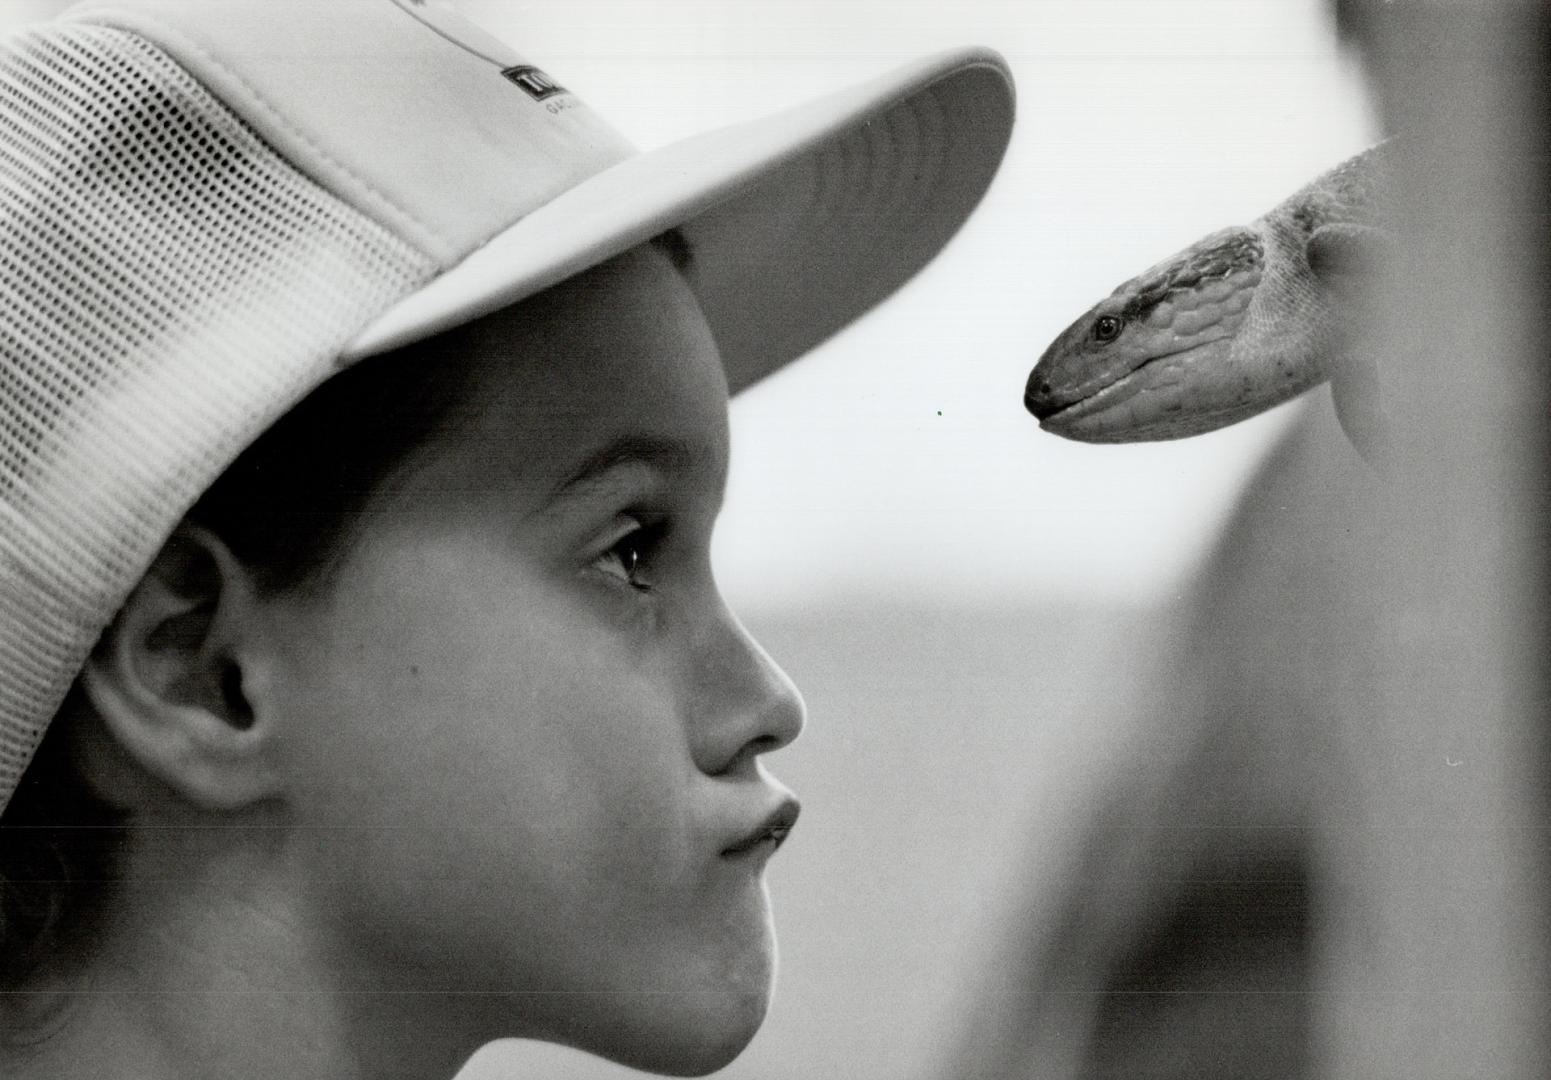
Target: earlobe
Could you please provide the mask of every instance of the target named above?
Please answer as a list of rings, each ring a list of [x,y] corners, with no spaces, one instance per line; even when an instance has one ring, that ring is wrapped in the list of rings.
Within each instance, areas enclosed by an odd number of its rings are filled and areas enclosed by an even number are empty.
[[[207,809],[231,810],[274,795],[279,790],[269,728],[255,714],[244,688],[243,646],[258,611],[251,576],[220,539],[204,529],[184,525],[170,538],[100,641],[80,677],[88,697],[116,742],[143,770],[187,800]]]

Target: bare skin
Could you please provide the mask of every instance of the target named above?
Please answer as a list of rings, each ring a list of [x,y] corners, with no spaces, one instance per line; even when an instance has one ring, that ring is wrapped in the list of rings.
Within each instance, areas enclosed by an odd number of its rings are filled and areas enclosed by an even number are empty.
[[[763,868],[795,820],[798,806],[763,763],[803,727],[799,695],[724,605],[711,570],[710,544],[728,469],[727,386],[710,331],[688,286],[657,251],[637,251],[426,346],[419,361],[472,368],[454,414],[379,485],[327,578],[307,588],[270,593],[220,538],[193,524],[179,529],[120,613],[82,676],[92,706],[76,749],[90,785],[130,815],[118,882],[102,927],[57,952],[23,989],[0,999],[0,1075],[10,1080],[97,1076],[157,1080],[431,1080],[452,1075],[483,1043],[508,1036],[556,1041],[648,1071],[699,1076],[726,1065],[757,1031],[770,1001],[776,954]]]
[[[1381,457],[1383,436],[1373,370],[1360,341],[1367,283],[1389,248],[1386,201],[1390,152],[1382,143],[1319,176],[1251,224],[1220,229],[1123,284],[1070,325],[1047,349],[1028,378],[1024,404],[1048,432],[1084,442],[1160,441],[1200,434],[1244,420],[1330,380],[1341,426],[1364,456]]]

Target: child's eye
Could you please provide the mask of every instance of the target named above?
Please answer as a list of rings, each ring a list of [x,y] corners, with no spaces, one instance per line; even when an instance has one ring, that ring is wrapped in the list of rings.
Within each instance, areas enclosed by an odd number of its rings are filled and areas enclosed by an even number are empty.
[[[649,572],[652,555],[663,532],[661,524],[643,525],[632,519],[623,533],[612,545],[594,560],[593,566],[603,572],[640,591],[648,591],[653,587]]]

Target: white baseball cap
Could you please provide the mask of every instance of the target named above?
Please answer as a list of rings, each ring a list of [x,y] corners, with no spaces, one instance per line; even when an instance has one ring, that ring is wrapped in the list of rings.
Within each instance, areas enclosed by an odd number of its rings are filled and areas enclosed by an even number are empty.
[[[1013,87],[1004,61],[988,49],[947,52],[780,114],[641,154],[564,87],[564,82],[434,0],[96,0],[0,42],[0,810],[4,806],[91,648],[188,508],[250,441],[339,368],[502,308],[673,228],[693,252],[685,271],[714,332],[735,391],[800,355],[890,294],[941,249],[975,207],[999,165],[1013,122]]]

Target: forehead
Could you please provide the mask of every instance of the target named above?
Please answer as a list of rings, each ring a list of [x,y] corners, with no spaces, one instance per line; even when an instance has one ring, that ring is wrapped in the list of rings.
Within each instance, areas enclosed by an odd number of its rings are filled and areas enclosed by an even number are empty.
[[[446,421],[410,463],[423,471],[440,459],[451,465],[471,455],[491,466],[501,464],[537,481],[552,481],[582,458],[622,439],[682,443],[701,457],[726,464],[727,388],[714,340],[690,289],[664,256],[652,249],[639,249],[552,288],[541,295],[427,343],[427,362],[458,367],[447,373],[464,387]]]

